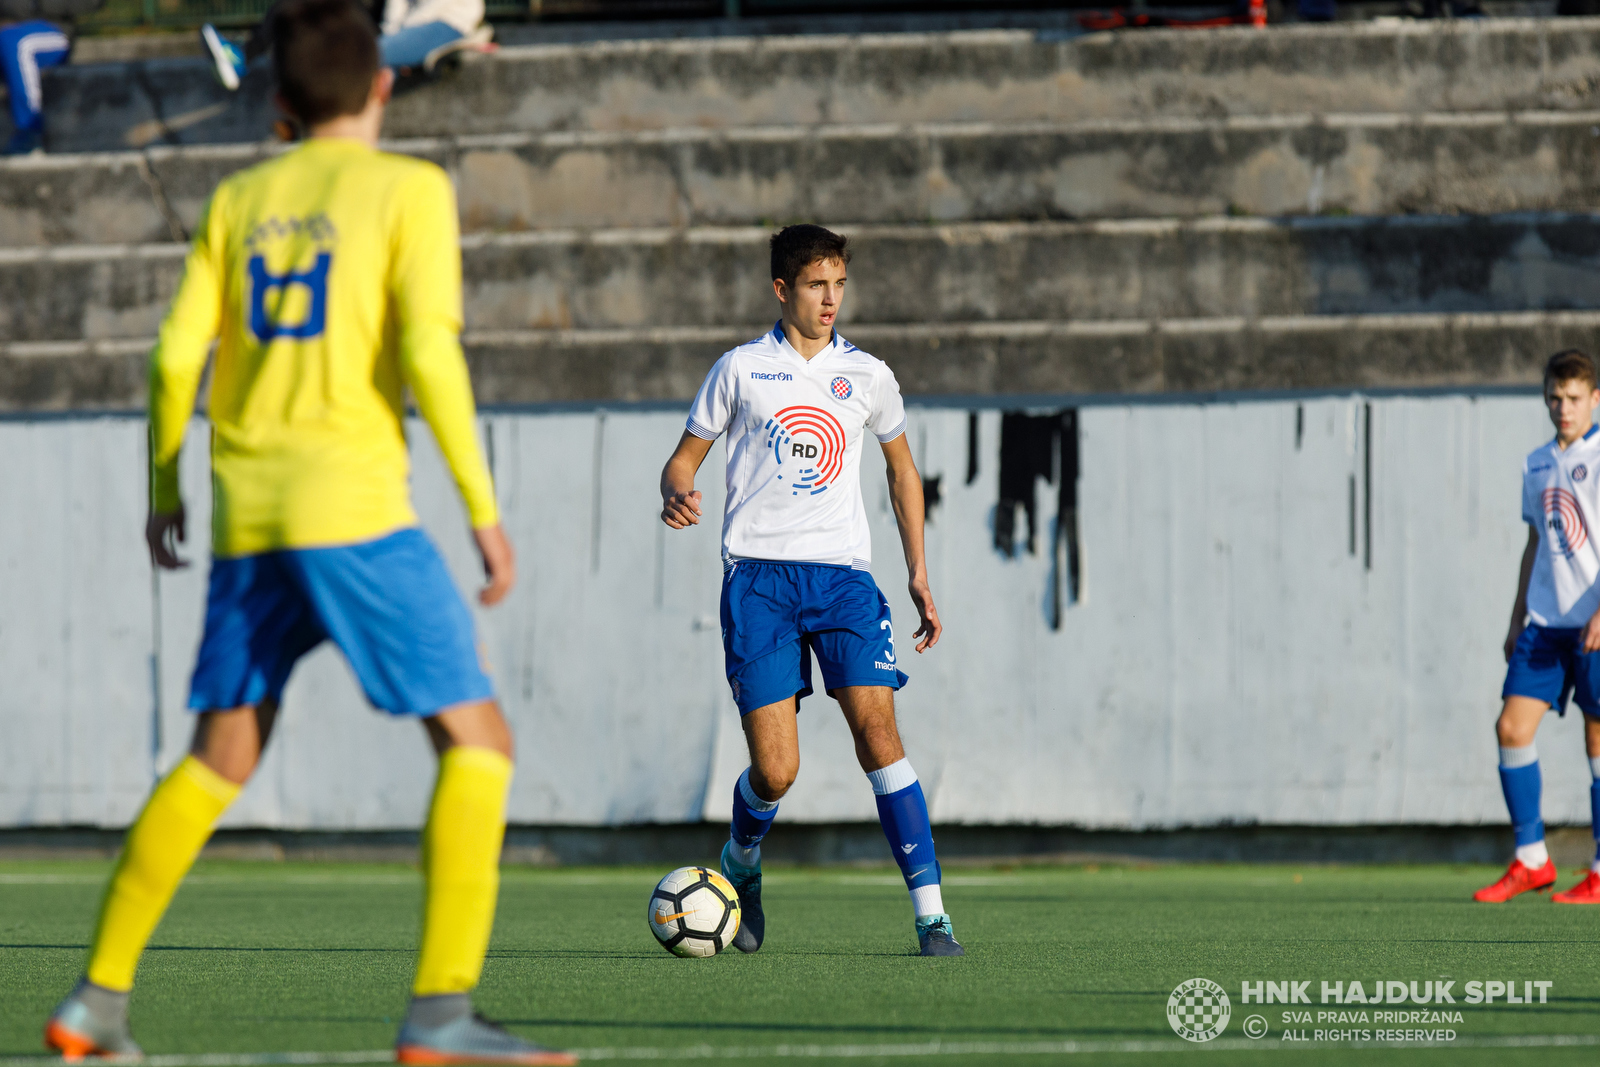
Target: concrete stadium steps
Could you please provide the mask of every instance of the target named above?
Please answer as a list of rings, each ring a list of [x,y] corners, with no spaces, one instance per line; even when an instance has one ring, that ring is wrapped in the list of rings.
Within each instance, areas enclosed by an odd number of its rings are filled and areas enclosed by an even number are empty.
[[[765,329],[772,319],[763,243],[774,224],[811,219],[850,231],[859,248],[845,335],[893,364],[908,395],[1190,393],[1533,383],[1548,351],[1593,343],[1600,307],[1600,140],[1600,18],[1129,33],[1063,39],[1013,32],[636,42],[509,48],[396,100],[389,147],[444,165],[457,183],[465,241],[467,347],[484,404],[688,399],[715,355]],[[178,60],[55,72],[50,83],[53,144],[102,149],[159,141],[217,142],[0,160],[0,403],[12,409],[127,408],[143,402],[145,354],[181,268],[182,242],[219,178],[282,149],[265,141],[265,79],[257,72],[237,97],[222,97],[199,62]]]
[[[1315,316],[1066,323],[1055,321],[957,324],[859,324],[844,332],[854,343],[891,363],[906,395],[916,397],[1169,394],[1204,394],[1257,391],[1535,385],[1549,351],[1589,344],[1600,327],[1600,311],[1443,315]],[[719,353],[760,333],[767,325],[627,330],[469,331],[464,339],[478,401],[485,406],[578,402],[689,401]],[[148,338],[97,342],[32,342],[0,345],[0,409],[34,411],[138,408],[144,402]]]
[[[970,223],[939,226],[843,226],[857,249],[844,328],[871,324],[1182,319],[1338,314],[1600,309],[1600,214],[1527,214],[1485,217],[1145,220],[1074,223]],[[551,231],[465,237],[463,250],[466,324],[469,330],[581,329],[748,326],[772,315],[765,228],[703,228],[684,230]],[[185,245],[50,246],[0,251],[0,335],[14,341],[110,340],[153,336],[181,275]]]
[[[1600,201],[1600,111],[1472,114],[1277,116],[1216,120],[1164,119],[1145,122],[840,126],[441,138],[391,142],[389,147],[439,161],[454,171],[464,230],[743,225],[798,219],[879,223],[1160,216],[1426,213],[1585,210]],[[169,240],[177,223],[190,227],[218,178],[278,150],[258,145],[164,149],[145,152],[29,157],[0,164],[0,246]]]
[[[1161,30],[1070,37],[1029,30],[633,41],[511,47],[397,99],[388,124],[392,137],[495,133],[934,121],[1063,121],[1261,115],[1294,112],[1409,112],[1600,107],[1600,18],[1548,20],[1501,19],[1387,25],[1369,22],[1271,29]],[[45,74],[51,151],[112,150],[154,144],[248,142],[267,136],[274,116],[268,73],[253,72],[238,95],[220,90],[201,59],[60,67]]]

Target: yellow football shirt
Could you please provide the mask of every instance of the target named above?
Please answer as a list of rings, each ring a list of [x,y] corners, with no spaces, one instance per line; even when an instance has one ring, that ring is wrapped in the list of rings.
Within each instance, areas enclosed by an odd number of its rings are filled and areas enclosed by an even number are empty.
[[[222,181],[205,210],[149,367],[152,507],[166,513],[179,506],[177,460],[211,343],[217,341],[209,405],[214,489],[213,552],[220,557],[367,541],[418,522],[409,495],[409,459],[403,428],[405,387],[433,430],[477,529],[499,521],[492,485],[477,441],[474,402],[459,338],[462,322],[461,271],[455,198],[446,173],[432,163],[377,151],[356,140],[316,139]]]

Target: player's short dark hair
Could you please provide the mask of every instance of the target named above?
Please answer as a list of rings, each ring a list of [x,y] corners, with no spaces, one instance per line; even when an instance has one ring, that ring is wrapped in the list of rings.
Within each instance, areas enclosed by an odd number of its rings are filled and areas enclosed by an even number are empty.
[[[1544,374],[1544,387],[1548,390],[1551,385],[1577,380],[1582,382],[1592,389],[1600,386],[1600,378],[1594,360],[1586,353],[1578,349],[1566,349],[1551,356],[1547,362]]]
[[[277,89],[293,116],[308,126],[361,112],[366,106],[379,65],[378,35],[370,15],[353,0],[286,0],[274,7],[270,29]]]
[[[782,279],[787,286],[793,286],[798,276],[805,268],[818,261],[837,261],[847,266],[852,255],[847,238],[818,225],[800,224],[785,227],[770,238],[771,275],[774,280]]]

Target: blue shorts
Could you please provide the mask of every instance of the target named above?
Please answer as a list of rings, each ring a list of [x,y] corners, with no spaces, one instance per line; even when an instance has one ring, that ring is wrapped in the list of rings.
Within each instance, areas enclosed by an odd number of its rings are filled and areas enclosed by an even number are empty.
[[[797,694],[802,698],[812,693],[810,651],[820,662],[826,692],[853,686],[903,687],[909,679],[896,666],[896,648],[888,604],[869,572],[842,566],[745,560],[737,562],[725,575],[721,598],[721,620],[727,676],[741,715]]]
[[[228,709],[279,698],[295,663],[327,638],[341,649],[370,703],[395,715],[427,716],[454,705],[492,698],[494,690],[478,659],[472,619],[435,546],[420,529],[408,528],[369,542],[347,546],[284,550],[212,561],[204,632],[191,685],[189,709],[200,711]]]
[[[1515,645],[1502,691],[1502,697],[1521,696],[1548,703],[1558,714],[1564,715],[1569,695],[1586,716],[1600,718],[1600,653],[1582,653],[1582,628],[1557,628],[1529,625],[1523,631]]]

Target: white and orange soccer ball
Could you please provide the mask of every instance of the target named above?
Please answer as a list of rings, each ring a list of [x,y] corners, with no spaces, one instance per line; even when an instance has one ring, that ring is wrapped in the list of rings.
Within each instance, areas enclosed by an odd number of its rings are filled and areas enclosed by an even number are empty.
[[[651,931],[664,948],[679,957],[707,957],[717,954],[730,944],[739,926],[741,915],[736,890],[720,873],[704,867],[691,866],[674,870],[660,880],[650,896],[648,918]]]

